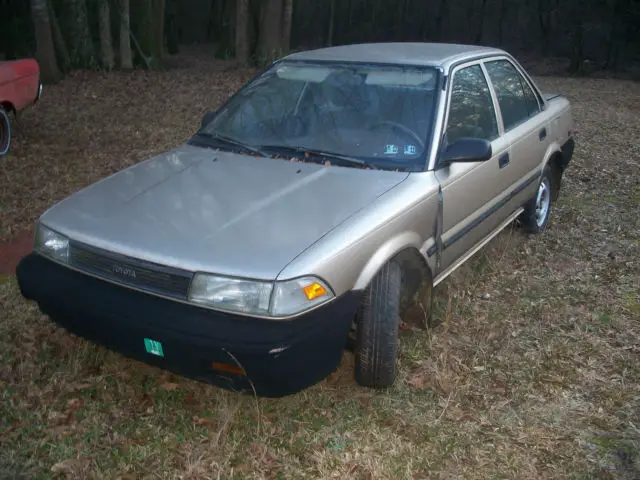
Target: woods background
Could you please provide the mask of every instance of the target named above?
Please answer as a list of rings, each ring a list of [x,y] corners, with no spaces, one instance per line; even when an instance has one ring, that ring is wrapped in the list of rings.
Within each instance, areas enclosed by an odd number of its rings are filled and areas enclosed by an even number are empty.
[[[260,65],[291,50],[369,41],[434,41],[481,44],[502,47],[519,56],[534,59],[555,59],[571,74],[585,74],[600,71],[619,73],[634,71],[640,60],[640,1],[636,0],[239,0],[0,0],[0,60],[34,56],[39,60],[44,80],[53,83],[72,68],[128,69],[135,68],[161,69],[166,55],[178,53],[181,45],[212,44],[216,57],[236,60],[243,64]]]

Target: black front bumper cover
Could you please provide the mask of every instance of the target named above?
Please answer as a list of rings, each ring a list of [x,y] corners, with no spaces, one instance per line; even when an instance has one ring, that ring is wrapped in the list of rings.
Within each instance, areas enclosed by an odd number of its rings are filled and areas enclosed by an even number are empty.
[[[16,272],[22,296],[38,303],[41,310],[57,323],[73,333],[124,355],[184,376],[216,385],[226,389],[268,397],[280,397],[298,392],[322,380],[337,368],[341,360],[349,330],[361,297],[360,293],[352,292],[293,320],[272,321],[219,312],[181,303],[124,287],[78,272],[33,253],[21,259]],[[247,375],[222,372],[211,367],[214,362],[241,366]],[[145,349],[145,338],[162,343],[163,357],[150,354]]]

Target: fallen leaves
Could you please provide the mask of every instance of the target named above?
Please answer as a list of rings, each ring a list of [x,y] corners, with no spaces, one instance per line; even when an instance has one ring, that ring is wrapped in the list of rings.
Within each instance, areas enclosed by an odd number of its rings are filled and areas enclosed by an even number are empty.
[[[174,391],[179,388],[179,384],[171,382],[167,382],[160,384],[160,388],[166,391],[170,391],[168,392]]]
[[[77,458],[75,459],[69,459],[59,462],[58,462],[51,466],[50,471],[55,474],[60,474],[77,478],[87,467],[90,463],[89,459],[81,458]]]

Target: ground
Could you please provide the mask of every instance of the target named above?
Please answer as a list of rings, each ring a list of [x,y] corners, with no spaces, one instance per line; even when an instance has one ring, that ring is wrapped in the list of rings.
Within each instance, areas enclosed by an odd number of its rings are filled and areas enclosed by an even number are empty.
[[[640,84],[626,81],[538,77],[544,91],[565,93],[572,102],[579,132],[576,153],[545,234],[529,237],[516,228],[507,229],[436,290],[436,326],[431,330],[403,330],[399,380],[393,389],[374,391],[357,386],[352,376],[353,356],[346,352],[340,369],[321,384],[294,396],[272,401],[241,396],[171,375],[96,347],[53,326],[32,304],[24,301],[11,274],[0,276],[0,478],[49,478],[52,474],[80,478],[589,478],[631,479],[640,477],[640,219],[640,151],[637,140],[640,109]],[[25,113],[18,126],[12,154],[0,161],[0,241],[19,240],[27,249],[34,220],[52,203],[102,177],[184,141],[195,130],[204,111],[215,107],[253,73],[234,70],[194,53],[174,58],[171,69],[161,73],[76,73],[46,90],[39,106]]]

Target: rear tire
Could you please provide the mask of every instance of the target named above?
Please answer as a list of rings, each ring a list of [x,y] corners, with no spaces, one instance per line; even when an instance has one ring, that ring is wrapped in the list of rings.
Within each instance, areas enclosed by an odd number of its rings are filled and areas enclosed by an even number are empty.
[[[365,296],[358,315],[355,352],[355,378],[360,385],[375,388],[384,388],[393,384],[396,377],[396,362],[398,353],[402,272],[400,266],[393,261],[386,264],[374,278],[366,291]]]
[[[536,234],[541,233],[547,225],[550,213],[554,189],[554,176],[551,168],[548,164],[544,169],[541,179],[535,194],[525,205],[525,208],[519,219],[525,231],[529,233]]]
[[[4,156],[9,152],[11,141],[11,123],[7,113],[3,108],[0,108],[0,157]]]

